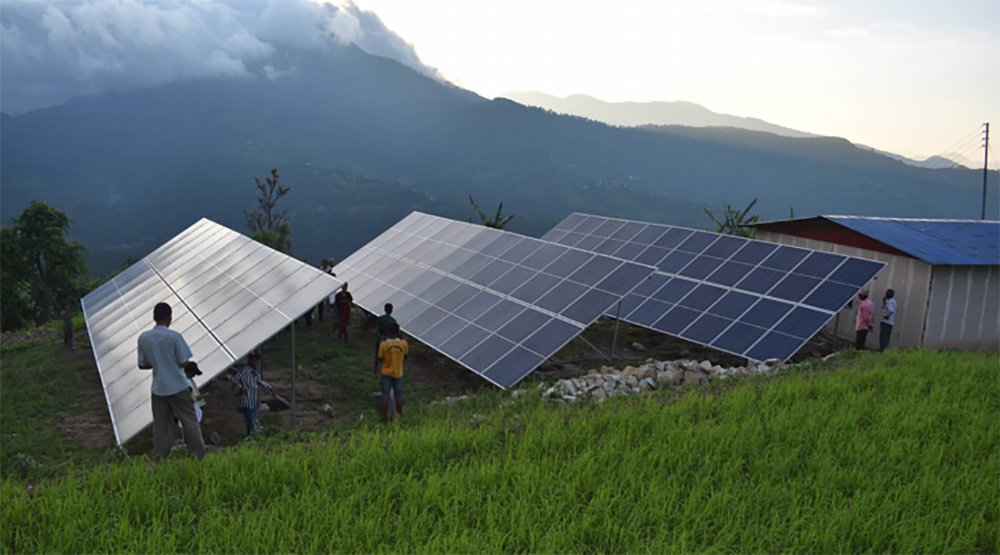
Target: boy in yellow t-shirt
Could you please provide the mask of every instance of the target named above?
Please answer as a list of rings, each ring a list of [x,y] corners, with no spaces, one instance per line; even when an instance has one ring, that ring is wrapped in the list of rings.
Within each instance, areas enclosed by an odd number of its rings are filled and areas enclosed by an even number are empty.
[[[389,397],[390,392],[394,393],[396,413],[401,416],[403,407],[402,390],[403,363],[408,350],[408,343],[399,337],[400,329],[396,322],[391,322],[388,327],[387,338],[382,341],[379,346],[378,355],[382,362],[382,366],[380,382],[381,395],[381,408],[380,415],[383,422],[388,422]]]

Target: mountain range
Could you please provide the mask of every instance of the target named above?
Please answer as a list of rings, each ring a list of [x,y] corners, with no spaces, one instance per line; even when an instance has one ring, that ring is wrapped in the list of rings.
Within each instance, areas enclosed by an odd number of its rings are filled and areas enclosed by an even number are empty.
[[[626,102],[609,102],[581,94],[560,97],[537,91],[514,91],[501,96],[529,106],[536,106],[559,113],[583,117],[618,126],[675,125],[694,127],[728,127],[769,133],[789,137],[816,137],[817,135],[770,123],[757,118],[720,114],[693,102],[680,101]]]
[[[578,116],[618,126],[674,125],[694,127],[725,127],[770,133],[787,137],[818,137],[819,135],[774,124],[758,118],[738,116],[718,113],[696,103],[684,101],[622,102],[609,102],[581,94],[560,97],[537,91],[514,91],[501,96],[529,106],[540,107],[557,113]],[[972,162],[957,154],[938,155],[919,160],[857,144],[858,148],[870,150],[913,166],[936,169],[954,167],[975,167]]]
[[[46,200],[73,218],[73,236],[87,245],[94,273],[115,269],[128,257],[140,257],[203,216],[246,233],[243,211],[255,208],[253,177],[265,177],[274,166],[292,190],[281,202],[293,222],[293,251],[313,263],[327,256],[343,258],[413,209],[461,219],[470,218],[469,194],[489,213],[500,201],[514,217],[511,230],[538,236],[573,210],[705,228],[710,223],[702,208],[720,211],[724,202],[741,207],[755,197],[762,220],[822,213],[973,218],[979,215],[981,173],[965,169],[933,170],[913,167],[838,138],[782,135],[727,127],[650,126],[620,127],[528,106],[502,98],[491,100],[350,45],[332,45],[321,50],[284,49],[280,54],[287,70],[275,76],[191,80],[136,90],[77,98],[57,106],[1,117],[0,214],[6,224],[33,199]]]

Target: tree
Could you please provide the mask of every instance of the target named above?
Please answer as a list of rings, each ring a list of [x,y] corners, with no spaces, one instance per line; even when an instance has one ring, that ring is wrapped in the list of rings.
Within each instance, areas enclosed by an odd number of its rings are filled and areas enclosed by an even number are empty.
[[[84,247],[78,242],[68,242],[66,238],[71,222],[67,215],[43,202],[35,201],[14,220],[12,227],[2,229],[2,258],[0,262],[0,280],[3,284],[0,305],[3,329],[14,329],[32,322],[37,325],[45,323],[59,315],[71,329],[71,316],[76,313],[79,299],[82,294],[87,276],[87,265],[83,255]]]
[[[477,204],[474,200],[471,193],[468,198],[473,209],[478,215],[484,226],[496,229],[504,230],[515,215],[503,215],[503,202],[500,202],[495,215],[491,217],[486,214]],[[472,221],[470,217],[469,221]]]
[[[287,254],[291,253],[291,224],[287,217],[287,210],[280,211],[276,209],[278,201],[290,191],[290,186],[281,184],[277,168],[272,168],[270,177],[266,178],[264,182],[255,177],[255,182],[258,193],[257,199],[258,209],[251,212],[244,210],[247,224],[251,231],[253,239]]]
[[[755,234],[756,229],[752,226],[759,221],[759,215],[749,216],[749,212],[757,202],[757,198],[755,198],[742,210],[735,210],[728,203],[724,203],[724,209],[722,221],[716,217],[708,208],[704,208],[705,212],[711,220],[716,224],[716,232],[752,238]]]

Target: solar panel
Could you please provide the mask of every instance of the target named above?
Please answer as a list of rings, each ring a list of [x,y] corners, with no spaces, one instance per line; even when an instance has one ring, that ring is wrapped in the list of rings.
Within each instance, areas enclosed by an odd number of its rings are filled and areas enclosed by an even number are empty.
[[[656,266],[658,273],[625,296],[619,318],[623,320],[754,360],[777,359],[786,360],[823,327],[885,265],[880,262],[693,229],[573,213],[541,238],[548,241],[605,254],[614,258]]]
[[[140,333],[153,327],[152,310],[157,302],[171,304],[173,316],[171,327],[184,337],[203,373],[195,381],[200,385],[213,378],[261,343],[275,334],[339,287],[341,282],[331,276],[209,220],[203,218],[81,299],[88,331],[118,444],[122,444],[151,423],[150,392],[151,372],[137,368],[137,341]]]
[[[652,267],[499,230],[414,212],[334,267],[337,276],[350,284],[354,302],[370,312],[381,313],[384,303],[394,304],[393,316],[405,332],[502,388],[513,386],[582,331],[656,270]]]

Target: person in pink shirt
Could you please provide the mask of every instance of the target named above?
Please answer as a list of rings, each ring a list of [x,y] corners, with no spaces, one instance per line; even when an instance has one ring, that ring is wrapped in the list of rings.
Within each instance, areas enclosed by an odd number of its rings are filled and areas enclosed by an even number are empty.
[[[869,293],[867,289],[862,289],[859,293],[860,304],[856,319],[856,339],[855,346],[857,350],[864,350],[868,333],[873,329],[874,323],[874,305],[872,301],[869,297]]]

